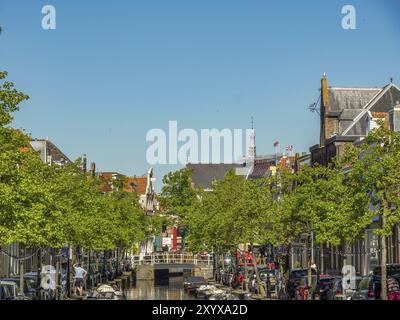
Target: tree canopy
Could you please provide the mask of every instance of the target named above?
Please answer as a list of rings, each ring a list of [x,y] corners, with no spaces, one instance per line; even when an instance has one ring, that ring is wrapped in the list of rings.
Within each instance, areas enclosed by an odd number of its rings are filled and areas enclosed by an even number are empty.
[[[137,195],[133,193],[128,193],[119,188],[108,194],[101,193],[100,180],[82,172],[80,159],[63,167],[56,165],[48,165],[42,162],[38,154],[29,144],[30,137],[10,126],[14,112],[18,111],[22,102],[28,99],[28,96],[16,90],[11,82],[5,80],[7,73],[0,71],[0,80],[4,80],[0,86],[0,244],[4,245],[16,242],[31,246],[43,246],[57,248],[67,245],[74,245],[89,249],[97,250],[112,249],[118,247],[129,247],[135,242],[145,239],[148,220],[139,204]]]

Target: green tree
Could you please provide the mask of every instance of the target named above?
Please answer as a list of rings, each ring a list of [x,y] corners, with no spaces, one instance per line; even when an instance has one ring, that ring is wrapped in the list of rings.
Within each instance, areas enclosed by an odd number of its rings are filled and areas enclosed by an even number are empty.
[[[189,168],[184,168],[174,172],[167,173],[163,178],[163,187],[158,199],[161,207],[167,210],[168,214],[177,215],[182,223],[184,224],[187,213],[190,208],[193,204],[196,198],[196,192],[191,184],[191,179],[192,173]]]
[[[382,283],[382,299],[387,299],[387,237],[392,234],[395,225],[400,222],[400,170],[398,170],[398,166],[400,159],[400,133],[390,130],[385,123],[381,120],[379,128],[373,130],[359,147],[348,152],[349,154],[348,159],[352,169],[350,173],[351,179],[364,188],[364,192],[368,194],[372,205],[376,210],[372,211],[373,214],[378,214],[381,219],[381,227],[376,233],[381,236],[381,261]],[[367,216],[371,216],[368,212]]]
[[[28,245],[38,245],[49,244],[54,238],[54,226],[55,218],[54,213],[50,211],[48,206],[50,199],[49,190],[45,179],[51,174],[50,169],[43,164],[36,153],[30,148],[28,136],[8,126],[13,119],[12,113],[19,110],[20,103],[28,99],[28,96],[16,90],[13,83],[5,80],[7,72],[0,72],[0,80],[4,80],[0,86],[0,243],[9,244],[16,241]]]

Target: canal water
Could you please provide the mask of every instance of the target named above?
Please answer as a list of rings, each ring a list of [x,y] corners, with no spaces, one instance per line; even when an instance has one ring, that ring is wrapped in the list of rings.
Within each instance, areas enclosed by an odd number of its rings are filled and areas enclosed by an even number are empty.
[[[152,280],[139,280],[134,283],[134,286],[126,291],[125,294],[127,300],[194,300],[195,297],[186,293],[183,287],[183,276],[179,277],[170,277],[168,281],[160,282],[156,283]]]

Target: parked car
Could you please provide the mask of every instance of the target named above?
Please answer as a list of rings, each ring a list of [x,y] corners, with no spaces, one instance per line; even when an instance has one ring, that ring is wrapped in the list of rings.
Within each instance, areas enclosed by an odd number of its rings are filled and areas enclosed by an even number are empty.
[[[13,290],[14,286],[5,284],[0,284],[0,301],[3,300],[11,300],[14,295],[13,294]]]
[[[36,299],[37,295],[36,284],[36,280],[28,276],[24,276],[24,286],[23,291],[25,296],[30,299]],[[6,278],[1,280],[10,281],[12,281],[16,283],[18,288],[18,292],[20,289],[20,280],[19,276],[15,276],[15,277]]]
[[[336,277],[326,276],[324,277],[320,277],[317,294],[319,295],[319,299],[322,300],[334,300],[335,293],[335,289]]]
[[[304,278],[308,276],[308,269],[306,268],[297,268],[299,269],[294,269],[290,270],[289,274],[288,285],[288,295],[289,299],[295,299],[295,300],[299,298],[298,296],[300,288],[301,287],[303,287],[302,291],[303,291],[307,282],[304,282]],[[316,275],[316,274],[315,270],[312,270],[312,275]],[[303,294],[303,292],[300,293]]]
[[[380,299],[381,291],[381,277],[374,275],[372,276],[363,277],[363,278],[358,285],[357,288],[351,297],[351,300],[376,300]],[[400,300],[400,277],[395,275],[389,275],[387,278],[387,286],[388,300]]]
[[[269,282],[269,292],[272,293],[275,291],[276,278],[275,277],[275,272],[276,271],[268,269],[265,265],[261,265],[259,266],[258,267],[258,273],[260,280],[260,284],[259,284],[257,280],[256,275],[254,268],[249,272],[249,288],[250,292],[256,293],[260,293],[260,285],[264,288],[265,292],[267,292],[267,282]]]
[[[308,275],[300,278],[293,278],[293,283],[292,281],[294,300],[306,300],[309,298],[309,294],[313,293],[312,299],[317,298],[325,300],[332,298],[334,289],[335,277],[323,274],[319,276],[319,280],[317,283],[317,275],[311,275],[311,284],[308,283]]]
[[[16,282],[11,280],[0,279],[0,292],[1,300],[25,300],[26,298],[24,294],[19,292],[18,286]]]

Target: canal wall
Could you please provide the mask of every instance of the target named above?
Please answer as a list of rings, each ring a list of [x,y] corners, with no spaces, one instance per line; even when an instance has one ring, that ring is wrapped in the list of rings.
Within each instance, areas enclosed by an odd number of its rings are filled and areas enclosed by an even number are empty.
[[[139,280],[154,280],[155,278],[154,266],[152,265],[138,265],[135,267],[136,279]]]

